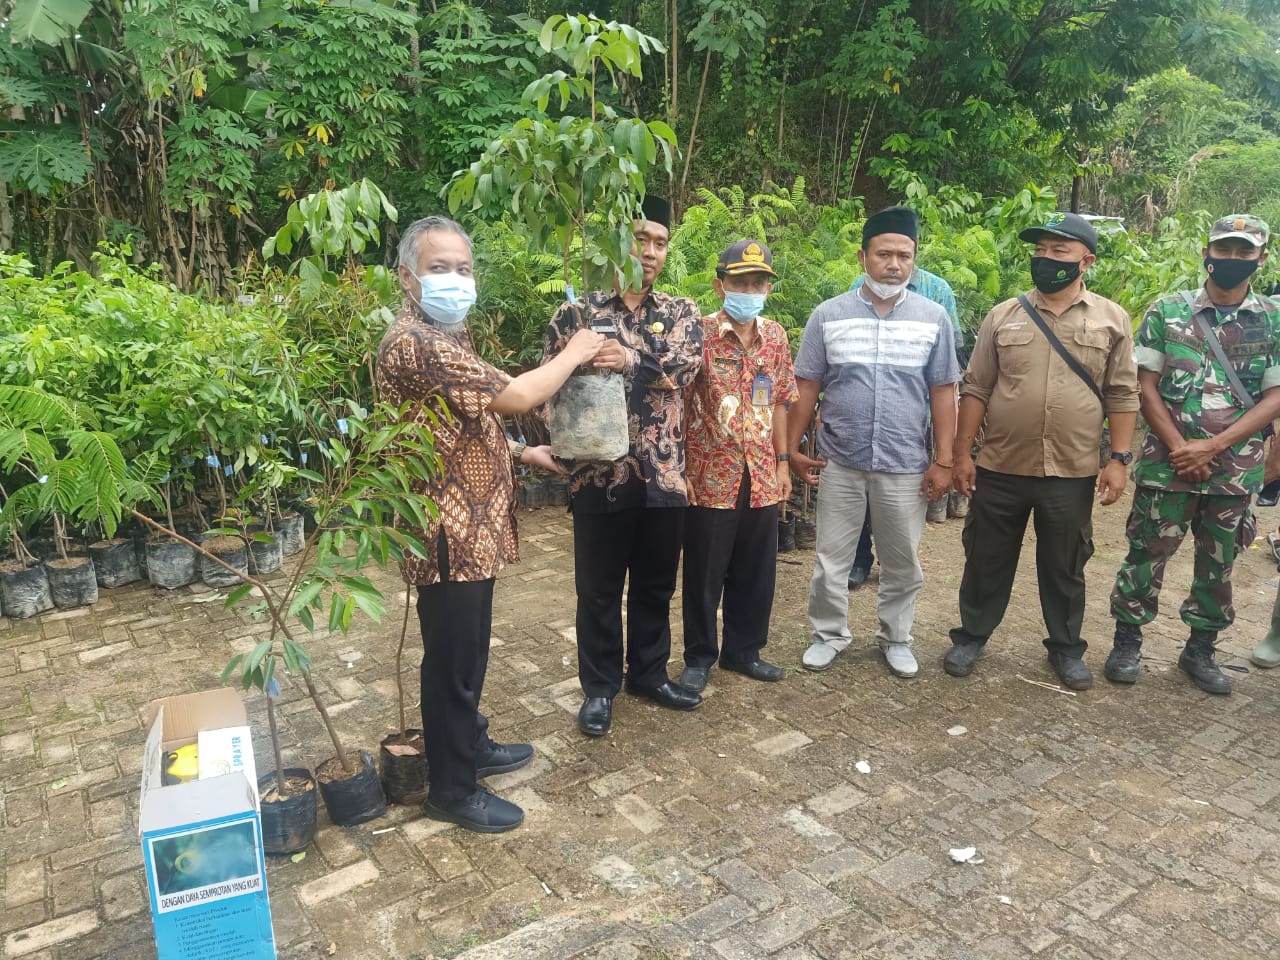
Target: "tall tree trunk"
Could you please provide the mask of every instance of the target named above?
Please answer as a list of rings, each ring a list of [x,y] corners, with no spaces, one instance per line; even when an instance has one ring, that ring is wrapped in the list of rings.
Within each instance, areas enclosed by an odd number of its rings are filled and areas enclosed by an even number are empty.
[[[879,98],[872,103],[859,139],[858,149],[850,175],[849,182],[849,197],[853,196],[853,187],[864,151],[871,124]]]
[[[56,230],[57,204],[55,199],[51,193],[44,209],[44,214],[46,230],[44,263],[43,268],[43,275],[48,276],[52,271]]]
[[[814,179],[818,192],[818,196],[820,199],[822,187],[821,170],[826,125],[825,121],[826,113],[826,105],[829,98],[824,96],[822,100],[822,104],[818,129],[818,141],[816,153],[816,173]]]
[[[848,112],[846,108],[848,104],[847,98],[842,94],[838,103],[833,141],[833,179],[831,191],[832,204],[839,200],[840,184],[839,184],[843,154],[844,136],[844,131],[847,121]]]
[[[695,147],[696,135],[707,82],[712,51],[708,49],[706,53],[699,91],[695,105],[695,109],[680,184],[680,207],[684,207],[684,197],[687,186],[687,180]]]
[[[784,65],[781,81],[781,86],[778,98],[778,119],[777,124],[778,128],[777,149],[778,155],[781,156],[784,140],[785,100],[787,88],[789,67],[789,63]]]
[[[678,101],[679,67],[678,62],[679,40],[678,15],[678,0],[671,0],[671,106],[670,111],[673,121],[677,119],[679,114]]]
[[[1073,177],[1069,212],[1078,213],[1080,209],[1083,184],[1083,177],[1082,170],[1086,157],[1086,150],[1082,147],[1077,147],[1077,169]]]
[[[662,0],[662,43],[668,48],[662,51],[662,99],[663,105],[667,112],[667,125],[671,124],[671,45],[668,44],[667,39],[671,34],[671,0]]]
[[[14,248],[14,231],[13,198],[9,192],[8,183],[0,178],[0,252],[12,252]]]

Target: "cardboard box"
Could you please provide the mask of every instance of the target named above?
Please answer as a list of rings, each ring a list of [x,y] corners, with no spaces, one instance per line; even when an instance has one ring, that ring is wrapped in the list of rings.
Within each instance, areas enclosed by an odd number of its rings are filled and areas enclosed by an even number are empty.
[[[202,731],[248,727],[243,701],[235,690],[220,689],[158,700],[148,707],[149,736],[146,743],[141,789],[139,827],[159,960],[274,960],[276,955],[272,930],[256,790],[241,768],[224,775],[166,786],[161,783],[165,753],[197,740]],[[252,758],[252,743],[244,744]]]
[[[242,771],[257,798],[257,777],[250,728],[246,725],[213,729],[201,729],[198,734],[198,778],[202,780],[223,775],[235,771]]]

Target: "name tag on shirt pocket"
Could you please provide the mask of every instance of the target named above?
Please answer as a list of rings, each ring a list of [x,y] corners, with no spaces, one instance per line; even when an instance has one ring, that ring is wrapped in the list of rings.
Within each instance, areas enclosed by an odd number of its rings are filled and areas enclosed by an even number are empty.
[[[1223,344],[1225,354],[1234,362],[1239,365],[1247,364],[1254,356],[1263,356],[1268,350],[1268,345],[1264,343],[1239,343],[1235,344]]]

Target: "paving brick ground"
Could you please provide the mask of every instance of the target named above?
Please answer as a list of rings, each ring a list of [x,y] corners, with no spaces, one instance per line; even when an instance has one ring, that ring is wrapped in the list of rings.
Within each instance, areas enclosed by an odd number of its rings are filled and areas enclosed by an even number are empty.
[[[1167,607],[1148,634],[1146,670],[1135,689],[1114,688],[1099,677],[1109,637],[1105,598],[1123,550],[1121,527],[1128,500],[1098,515],[1087,630],[1098,687],[1073,697],[1022,681],[1049,681],[1028,546],[1011,613],[974,676],[960,682],[941,673],[960,570],[959,521],[926,530],[926,583],[915,630],[922,671],[913,682],[889,677],[875,650],[873,586],[850,595],[856,644],[825,674],[803,672],[805,593],[813,555],[802,551],[783,558],[770,653],[791,670],[776,686],[713,672],[705,706],[694,714],[672,714],[626,695],[619,698],[613,735],[589,741],[576,733],[571,536],[566,516],[546,509],[523,519],[524,562],[506,572],[498,585],[494,648],[485,701],[496,735],[536,743],[536,763],[490,783],[529,811],[525,825],[511,834],[479,838],[401,807],[375,822],[347,830],[324,823],[305,860],[271,862],[269,880],[280,957],[656,960],[660,958],[983,958],[1218,960],[1280,956],[1280,674],[1238,673],[1236,695],[1222,700],[1195,692],[1173,666],[1184,630],[1175,613],[1191,567],[1182,557],[1169,569]],[[155,696],[209,688],[229,656],[252,645],[268,627],[188,589],[169,593],[140,586],[105,591],[96,607],[0,623],[0,872],[0,956],[54,960],[154,957],[136,829],[143,707]],[[384,624],[313,641],[318,677],[346,740],[370,748],[395,724],[394,649],[402,608],[398,599]],[[1236,570],[1238,622],[1224,644],[1238,665],[1269,620],[1277,574],[1264,549],[1249,552]],[[324,733],[292,685],[282,708],[287,759],[313,765],[327,757]],[[262,766],[267,764],[263,705],[250,701]],[[955,864],[948,849],[975,846],[981,863]],[[1280,511],[1263,511],[1263,532],[1280,519]],[[413,657],[404,672],[416,692]]]

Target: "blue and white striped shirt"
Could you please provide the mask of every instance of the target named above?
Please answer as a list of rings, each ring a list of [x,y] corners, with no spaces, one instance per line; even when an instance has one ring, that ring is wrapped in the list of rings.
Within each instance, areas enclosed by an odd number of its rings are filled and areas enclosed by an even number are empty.
[[[946,310],[933,301],[907,290],[883,319],[861,291],[849,292],[820,303],[809,317],[795,363],[795,376],[820,382],[824,391],[818,447],[821,455],[846,468],[891,473],[924,473],[930,462],[926,431],[931,387],[958,382],[960,377],[954,346],[954,332]]]

